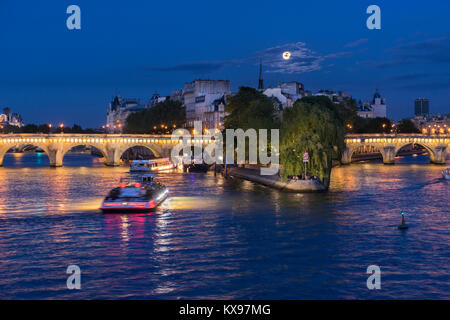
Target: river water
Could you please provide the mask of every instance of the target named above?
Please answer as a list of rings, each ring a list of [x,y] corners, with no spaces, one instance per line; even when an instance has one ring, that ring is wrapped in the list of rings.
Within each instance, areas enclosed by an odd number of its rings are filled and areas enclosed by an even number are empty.
[[[104,195],[128,172],[126,167],[108,168],[98,159],[86,154],[67,154],[62,168],[49,168],[46,154],[7,154],[0,172],[0,299],[101,299],[118,298],[183,299],[215,298],[228,299],[408,299],[450,299],[450,224],[449,205],[450,183],[441,178],[441,170],[447,166],[427,164],[428,156],[398,158],[393,166],[367,162],[333,169],[330,192],[322,194],[287,194],[248,182],[228,180],[209,174],[170,173],[158,174],[157,178],[170,189],[170,197],[154,214],[101,214],[98,209]],[[69,265],[78,265],[81,270],[81,290],[68,290],[66,269]],[[369,290],[366,285],[368,265],[378,265],[381,270],[381,290]],[[406,221],[411,227],[405,231],[397,230],[402,209],[406,211]]]

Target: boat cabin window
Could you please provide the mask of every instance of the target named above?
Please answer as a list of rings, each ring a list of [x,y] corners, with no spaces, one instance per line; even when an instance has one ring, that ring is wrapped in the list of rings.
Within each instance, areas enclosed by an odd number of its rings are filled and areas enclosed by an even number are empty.
[[[142,176],[142,181],[145,182],[151,182],[153,181],[153,177],[151,176],[144,176],[143,178]]]

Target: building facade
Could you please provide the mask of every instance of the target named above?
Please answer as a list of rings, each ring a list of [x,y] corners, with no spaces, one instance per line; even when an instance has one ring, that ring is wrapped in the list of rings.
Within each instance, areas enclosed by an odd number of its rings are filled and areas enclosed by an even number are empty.
[[[138,112],[148,107],[148,105],[141,105],[140,99],[124,99],[118,93],[113,99],[110,103],[107,112],[107,120],[106,124],[103,128],[106,132],[111,133],[122,133],[124,127],[126,123],[126,119],[130,113],[134,112]]]
[[[283,110],[288,107],[292,107],[296,100],[303,98],[306,95],[303,84],[298,82],[293,81],[291,82],[285,82],[280,84],[274,88],[268,88],[263,91],[263,94],[272,99],[276,110]]]
[[[17,113],[13,113],[11,109],[9,108],[4,108],[1,114],[0,115],[0,125],[5,126],[10,126],[23,127],[24,125],[21,115]]]
[[[365,118],[387,117],[387,108],[386,103],[384,98],[382,98],[377,88],[376,93],[375,93],[371,103],[367,101],[363,103],[359,103],[357,112],[358,116]]]
[[[438,114],[434,114],[436,115],[417,116],[411,119],[415,124],[418,129],[424,134],[450,134],[450,114],[446,114],[442,115]]]
[[[414,104],[414,115],[417,117],[428,117],[429,115],[429,100],[425,98],[416,98]]]
[[[164,102],[169,97],[161,96],[160,96],[156,91],[150,99],[148,105],[148,107],[152,107],[159,103]]]
[[[221,98],[214,100],[212,104],[206,107],[203,116],[203,125],[206,130],[214,131],[216,129],[221,131],[224,127],[224,118],[226,115],[225,109],[226,105],[226,95],[223,95]]]
[[[226,100],[226,96],[231,94],[230,84],[230,80],[196,80],[185,84],[183,91],[183,102],[186,108],[186,128],[194,128],[194,121],[202,121],[205,129],[213,129],[219,126],[222,121],[217,121],[211,122],[210,119],[219,119],[225,116],[224,108]],[[220,102],[217,101],[223,101],[223,111],[220,111]],[[210,113],[217,113],[213,115]]]

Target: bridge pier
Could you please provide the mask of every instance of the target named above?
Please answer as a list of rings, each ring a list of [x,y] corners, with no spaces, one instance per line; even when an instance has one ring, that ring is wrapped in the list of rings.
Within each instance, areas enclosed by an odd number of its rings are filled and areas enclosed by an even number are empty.
[[[7,150],[5,151],[0,150],[0,167],[4,166],[3,165],[4,157],[5,155]]]
[[[51,145],[48,147],[47,154],[49,158],[50,166],[53,167],[62,167],[63,163],[64,152],[63,151],[63,146],[60,144],[56,145]]]
[[[105,157],[104,164],[107,166],[112,166],[110,167],[119,166],[120,164],[120,159],[122,154],[119,149],[120,149],[118,145],[107,145],[105,149]]]
[[[386,164],[394,164],[395,162],[396,151],[394,146],[387,146],[383,148],[381,154],[382,152],[383,163]]]
[[[448,151],[446,146],[442,145],[435,148],[431,154],[430,152],[430,161],[431,163],[440,164],[445,164]]]
[[[346,147],[342,154],[341,163],[341,164],[346,165],[350,164],[351,163],[351,159],[353,151],[348,147]]]

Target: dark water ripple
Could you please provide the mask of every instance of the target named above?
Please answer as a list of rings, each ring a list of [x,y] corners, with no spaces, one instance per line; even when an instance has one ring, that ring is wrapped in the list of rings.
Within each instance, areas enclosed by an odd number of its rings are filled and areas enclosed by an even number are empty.
[[[64,168],[51,169],[45,156],[7,154],[4,168],[0,168],[0,299],[95,298],[99,299],[122,298],[183,299],[187,298],[258,299],[341,299],[345,298],[450,299],[449,200],[450,184],[439,177],[444,166],[428,165],[426,157],[397,159],[398,165],[386,166],[376,163],[366,163],[333,169],[331,191],[325,194],[285,194],[247,182],[229,181],[212,175],[168,173],[157,177],[170,188],[170,199],[154,214],[104,215],[97,211],[102,197],[123,176],[128,175],[126,168],[106,168],[97,160],[87,155],[67,155]],[[379,265],[382,271],[382,289],[370,291],[366,286],[366,267],[373,264]],[[66,289],[66,267],[72,264],[80,266],[82,273],[82,290]],[[401,210],[406,210],[409,230],[401,232],[396,228]]]

